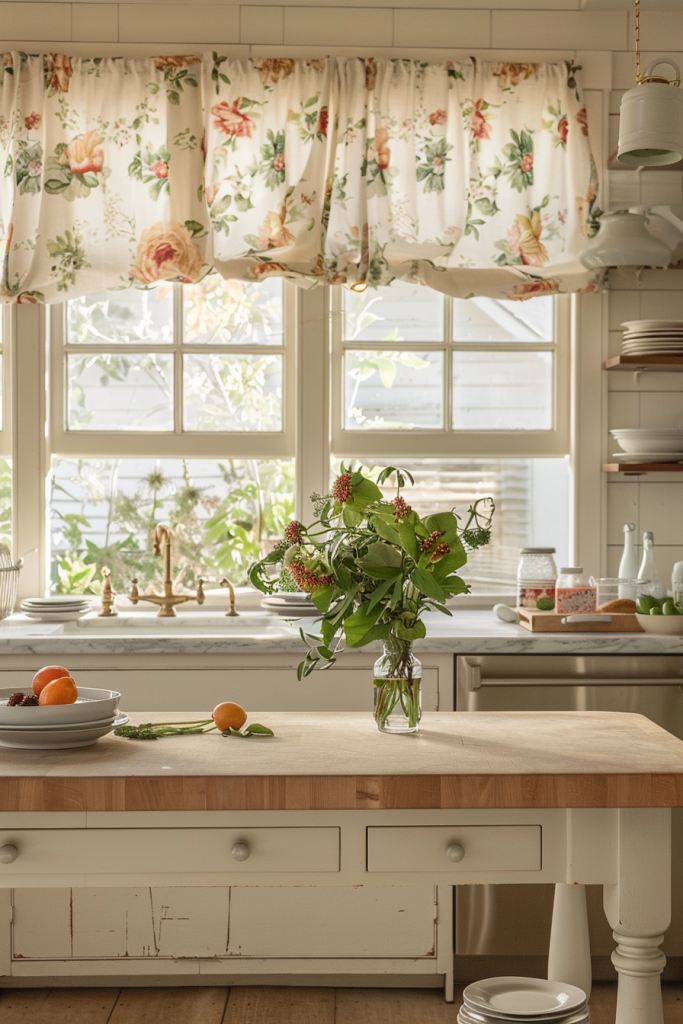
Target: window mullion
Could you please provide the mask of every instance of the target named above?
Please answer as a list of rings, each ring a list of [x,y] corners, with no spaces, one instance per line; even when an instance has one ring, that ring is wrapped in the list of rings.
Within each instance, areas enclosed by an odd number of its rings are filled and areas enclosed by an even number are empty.
[[[176,283],[173,287],[173,348],[174,352],[173,365],[173,379],[174,409],[173,421],[175,434],[181,434],[183,430],[184,417],[183,358],[183,285]]]

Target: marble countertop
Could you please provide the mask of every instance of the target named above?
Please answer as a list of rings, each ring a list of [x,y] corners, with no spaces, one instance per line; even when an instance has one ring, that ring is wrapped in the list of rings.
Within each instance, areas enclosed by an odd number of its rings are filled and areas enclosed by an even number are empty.
[[[79,623],[36,623],[18,615],[0,622],[0,655],[21,654],[57,655],[68,654],[138,654],[303,653],[298,626],[264,616],[244,615],[243,624],[237,618],[228,625],[216,618],[213,626],[200,628],[189,624],[189,617],[199,613],[188,613],[187,626],[162,620],[158,625],[149,620],[144,630],[135,627],[125,631],[119,623],[112,626],[90,620],[85,627]],[[466,654],[683,654],[683,637],[656,636],[643,633],[610,633],[532,634],[521,627],[499,621],[491,611],[455,610],[451,619],[436,613],[426,616],[427,637],[415,644],[415,652]],[[313,619],[300,620],[306,631],[315,632]],[[375,643],[362,650],[370,653],[380,650],[381,644]]]

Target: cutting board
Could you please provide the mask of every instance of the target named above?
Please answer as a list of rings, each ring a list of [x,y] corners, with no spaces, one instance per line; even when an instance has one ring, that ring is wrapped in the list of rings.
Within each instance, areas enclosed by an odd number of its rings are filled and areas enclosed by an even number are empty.
[[[588,613],[563,614],[552,611],[545,612],[527,608],[517,607],[520,625],[532,632],[643,632],[634,614],[614,613],[608,614]]]

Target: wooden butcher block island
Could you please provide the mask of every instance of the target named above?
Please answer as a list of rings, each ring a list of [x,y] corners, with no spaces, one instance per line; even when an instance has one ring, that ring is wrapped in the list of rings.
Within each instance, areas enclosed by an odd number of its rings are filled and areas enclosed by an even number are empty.
[[[425,713],[418,735],[382,735],[369,714],[260,714],[261,720],[275,730],[275,737],[227,738],[216,733],[138,741],[110,736],[89,748],[59,751],[0,750],[0,884],[6,887],[183,885],[348,886],[461,885],[552,882],[557,885],[549,965],[549,976],[590,990],[590,962],[583,896],[584,884],[603,884],[605,911],[616,938],[613,962],[619,974],[618,1024],[663,1024],[659,978],[666,959],[659,949],[671,915],[671,808],[683,806],[683,743],[642,716],[611,713],[449,713]],[[131,715],[133,723],[199,718],[200,715]]]

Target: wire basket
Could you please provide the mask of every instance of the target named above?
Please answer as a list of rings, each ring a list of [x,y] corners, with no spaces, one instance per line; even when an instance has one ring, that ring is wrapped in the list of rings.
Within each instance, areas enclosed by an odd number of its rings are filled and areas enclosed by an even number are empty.
[[[17,596],[19,577],[23,563],[23,559],[14,565],[11,564],[11,555],[5,545],[0,545],[0,619],[6,619],[13,611]]]

